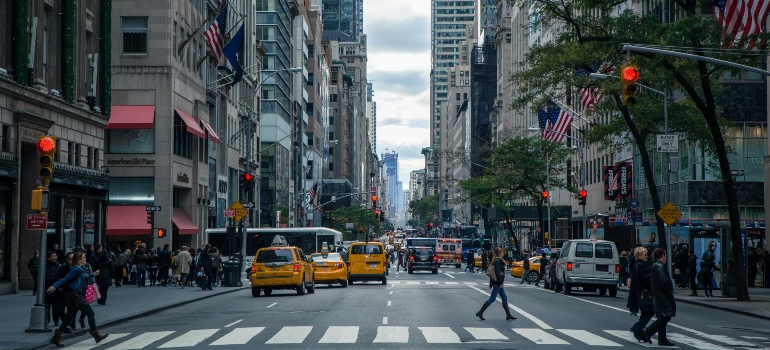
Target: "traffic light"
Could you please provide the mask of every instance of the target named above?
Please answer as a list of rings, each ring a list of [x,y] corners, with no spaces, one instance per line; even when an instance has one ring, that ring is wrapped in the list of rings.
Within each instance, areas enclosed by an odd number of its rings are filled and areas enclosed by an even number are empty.
[[[147,223],[152,227],[154,223],[154,211],[147,211]]]
[[[379,218],[380,214],[380,210],[375,208],[375,218]]]
[[[581,189],[579,192],[579,205],[586,205],[587,193],[587,192],[585,189]]]
[[[166,234],[166,233],[165,229],[161,228],[156,228],[154,229],[155,233],[155,237],[160,238],[164,238]]]
[[[548,191],[543,191],[541,195],[541,200],[542,198],[543,203],[548,203],[548,199],[549,193]]]
[[[54,161],[54,155],[56,151],[56,141],[58,139],[54,136],[44,135],[42,136],[38,136],[37,149],[40,157],[39,162],[39,175],[44,185],[49,184],[53,175]]]
[[[32,200],[31,209],[38,212],[48,212],[49,208],[49,199],[50,197],[49,190],[41,186],[36,189],[32,191]]]
[[[372,195],[371,200],[372,198],[372,208],[375,210],[377,210],[377,199],[378,199],[377,195]]]
[[[637,66],[632,66],[629,61],[626,65],[621,67],[620,76],[622,85],[622,104],[626,106],[631,106],[635,105],[636,101],[636,96],[637,88],[636,84],[639,77]]]
[[[246,189],[251,189],[255,181],[255,175],[251,173],[247,172],[242,174],[240,179],[241,187],[241,188]]]

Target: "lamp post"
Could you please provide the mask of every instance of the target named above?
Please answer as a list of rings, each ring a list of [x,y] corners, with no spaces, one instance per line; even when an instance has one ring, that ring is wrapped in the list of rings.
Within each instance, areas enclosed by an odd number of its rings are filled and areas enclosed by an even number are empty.
[[[644,85],[637,83],[635,84],[649,91],[664,96],[664,134],[667,135],[669,131],[668,126],[668,95],[666,92],[660,91]],[[667,269],[670,276],[673,276],[671,250],[671,227],[667,224],[666,233],[667,240],[666,243]],[[670,170],[671,169],[670,162],[670,154],[666,152],[666,162],[668,169],[665,173],[666,199],[671,202]],[[609,78],[621,79],[619,77],[610,75],[595,73],[591,73],[589,78],[596,80],[603,80]]]

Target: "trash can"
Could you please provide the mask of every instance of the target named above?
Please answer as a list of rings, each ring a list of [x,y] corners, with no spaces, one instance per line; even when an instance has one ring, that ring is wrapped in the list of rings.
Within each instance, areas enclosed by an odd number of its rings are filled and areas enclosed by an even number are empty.
[[[223,285],[227,287],[238,287],[243,285],[240,276],[241,272],[239,269],[240,263],[239,259],[231,259],[223,262]]]

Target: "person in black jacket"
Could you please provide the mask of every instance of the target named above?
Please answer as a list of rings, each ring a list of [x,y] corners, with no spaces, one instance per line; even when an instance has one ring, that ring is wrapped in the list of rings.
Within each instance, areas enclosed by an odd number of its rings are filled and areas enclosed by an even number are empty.
[[[149,256],[145,252],[145,248],[138,248],[134,257],[133,262],[136,266],[137,273],[137,283],[138,287],[146,287],[145,283],[146,279],[148,265],[150,261]]]
[[[202,290],[213,290],[211,285],[212,275],[212,261],[209,253],[212,247],[211,244],[206,244],[203,250],[200,254],[198,264],[200,268],[204,273],[204,279],[201,285]]]
[[[688,296],[697,296],[697,283],[696,279],[697,275],[697,258],[691,250],[688,254],[687,274],[689,278],[689,283],[692,293]]]
[[[34,296],[37,294],[38,274],[39,269],[40,265],[40,252],[35,250],[33,256],[28,262],[28,269],[32,277],[33,283],[32,295]]]
[[[106,305],[107,293],[112,281],[112,277],[115,272],[115,267],[113,262],[109,255],[105,250],[96,261],[95,270],[101,271],[99,276],[96,277],[97,285],[101,296],[97,302],[100,305]]]
[[[636,339],[640,341],[646,341],[643,334],[643,330],[651,319],[654,314],[654,309],[652,301],[652,293],[650,281],[650,267],[646,264],[647,256],[647,249],[643,247],[637,247],[634,252],[634,264],[631,270],[631,286],[629,292],[628,301],[627,305],[630,311],[635,314],[641,311],[640,318],[630,329]]]
[[[64,321],[64,317],[66,314],[66,302],[64,293],[64,289],[57,289],[54,293],[54,313],[59,315],[62,322]],[[55,274],[54,278],[54,282],[57,282],[67,276],[71,268],[70,264],[74,253],[70,252],[65,254],[63,261],[66,263],[60,265]],[[61,330],[65,333],[71,333],[71,331],[68,327]],[[73,330],[75,326],[74,319],[70,326]]]
[[[55,251],[48,251],[46,255],[45,282],[45,289],[53,285],[57,281],[56,274],[59,268],[58,257]],[[56,298],[55,294],[46,292],[44,299],[44,303],[46,307],[46,324],[50,323],[50,319],[53,319],[55,326],[59,326],[59,319],[63,320],[64,316],[59,314],[57,309],[54,306]]]
[[[676,306],[673,293],[674,287],[667,269],[666,268],[666,252],[661,248],[656,248],[653,253],[653,257],[656,261],[652,268],[650,278],[652,290],[652,296],[654,304],[655,314],[657,318],[648,328],[643,330],[644,337],[647,342],[651,343],[650,337],[656,333],[658,334],[658,346],[675,346],[666,337],[666,332],[667,324],[676,314]]]
[[[158,275],[159,280],[161,286],[167,286],[168,276],[168,271],[171,265],[172,255],[169,249],[169,244],[164,244],[163,248],[158,254],[158,268],[159,266]]]
[[[540,264],[538,277],[537,278],[537,282],[536,280],[535,285],[537,288],[539,283],[542,279],[543,280],[546,267],[547,267],[548,261],[546,253],[542,253],[541,257],[539,260]]]
[[[504,289],[505,270],[506,264],[503,258],[503,249],[497,246],[494,250],[494,255],[492,263],[495,268],[495,278],[490,277],[489,287],[492,291],[488,300],[484,302],[480,310],[475,314],[479,319],[484,320],[483,315],[484,311],[494,302],[499,294],[501,298],[503,308],[506,314],[506,320],[514,320],[517,318],[512,316],[510,312],[506,293]]]

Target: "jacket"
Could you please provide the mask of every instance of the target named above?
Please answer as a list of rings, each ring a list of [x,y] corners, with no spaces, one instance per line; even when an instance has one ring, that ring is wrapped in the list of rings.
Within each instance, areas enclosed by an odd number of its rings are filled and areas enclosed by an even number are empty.
[[[100,271],[100,275],[96,277],[96,281],[99,286],[107,286],[111,285],[112,277],[114,276],[115,266],[113,262],[107,254],[102,254],[97,260],[95,267],[95,269]]]
[[[48,261],[46,261],[45,280],[45,288],[52,286],[57,279],[56,276],[60,265],[56,262],[52,263]]]
[[[530,262],[528,257],[525,257],[523,260],[523,266],[524,270],[529,270],[530,268]]]
[[[180,274],[182,273],[189,274],[191,266],[192,261],[192,257],[188,251],[182,251],[175,257],[175,264]]]
[[[221,257],[219,253],[210,253],[212,264],[211,268],[214,269],[219,269],[220,265],[221,265],[222,261]]]
[[[674,317],[676,314],[676,307],[673,293],[674,287],[669,274],[664,263],[656,261],[652,268],[650,276],[652,291],[652,297],[656,315],[657,318],[668,317]]]
[[[149,256],[146,254],[136,254],[133,259],[134,264],[138,267],[147,267],[149,263]]]
[[[639,260],[635,260],[633,266],[630,270],[631,276],[631,285],[627,301],[627,308],[633,313],[637,313],[639,310],[639,305],[638,300],[643,292],[646,291],[651,293],[650,268],[644,261]]]
[[[158,254],[158,266],[161,268],[167,268],[171,266],[171,251],[167,249],[162,249]]]
[[[692,277],[696,276],[697,272],[696,263],[697,265],[697,259],[695,255],[694,254],[688,258],[687,272],[688,276]]]
[[[65,285],[74,291],[82,293],[84,288],[86,284],[87,279],[94,277],[92,273],[87,273],[82,267],[78,266],[73,266],[72,268],[64,278],[54,283],[54,287],[59,288]]]
[[[540,274],[544,274],[548,263],[548,259],[546,257],[542,257],[538,260],[540,261],[540,265],[539,270]]]
[[[496,284],[500,286],[503,286],[504,281],[505,277],[505,269],[506,265],[502,258],[495,258],[492,263],[494,264],[495,270],[495,274],[497,278],[497,281],[492,281],[491,277],[490,279],[490,286]]]
[[[212,262],[211,257],[209,252],[205,250],[203,250],[199,255],[199,261],[198,265],[203,268],[206,274],[210,274],[209,273],[212,267]]]
[[[119,253],[115,255],[114,264],[117,267],[123,267],[125,266],[127,261],[126,257],[124,253]]]
[[[37,278],[37,273],[39,270],[40,263],[39,258],[32,257],[28,262],[27,266],[31,273],[32,274],[34,275],[33,278]]]

